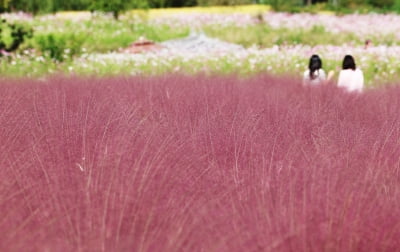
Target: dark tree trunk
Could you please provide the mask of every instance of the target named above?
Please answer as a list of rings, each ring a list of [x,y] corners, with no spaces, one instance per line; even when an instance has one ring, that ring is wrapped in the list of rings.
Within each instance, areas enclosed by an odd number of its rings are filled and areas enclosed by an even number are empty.
[[[113,16],[115,20],[118,20],[119,18],[119,12],[120,11],[117,10],[113,11]]]

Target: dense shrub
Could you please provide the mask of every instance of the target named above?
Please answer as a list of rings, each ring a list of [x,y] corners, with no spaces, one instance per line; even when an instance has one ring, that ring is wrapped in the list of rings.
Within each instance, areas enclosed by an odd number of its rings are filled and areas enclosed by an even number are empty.
[[[154,78],[126,78],[102,79],[56,78],[43,81],[1,81],[0,86],[0,149],[0,251],[393,251],[400,247],[400,200],[400,116],[399,87],[367,91],[363,94],[348,94],[330,85],[314,88],[301,86],[298,81],[260,76],[245,80],[232,77],[203,77],[166,76]]]
[[[36,45],[43,54],[47,57],[59,62],[70,59],[75,56],[81,54],[82,46],[87,38],[81,35],[69,34],[45,34],[43,35],[39,35],[35,37],[35,41]]]
[[[26,26],[28,25],[9,23],[6,19],[1,19],[0,22],[0,58],[6,52],[12,52],[17,50],[25,41],[33,36],[33,29]]]

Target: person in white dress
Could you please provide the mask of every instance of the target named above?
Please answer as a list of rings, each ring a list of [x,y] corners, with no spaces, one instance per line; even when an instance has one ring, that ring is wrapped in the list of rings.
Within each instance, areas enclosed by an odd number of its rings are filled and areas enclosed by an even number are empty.
[[[342,69],[339,74],[338,81],[338,86],[344,88],[348,91],[351,92],[355,91],[360,92],[363,90],[364,86],[364,78],[363,73],[360,69],[356,68],[356,64],[353,57],[350,55],[346,55],[344,58],[343,62]]]
[[[309,69],[304,72],[303,79],[303,84],[307,85],[318,85],[324,83],[326,80],[326,76],[325,72],[322,68],[322,62],[319,56],[315,54],[311,56],[309,63]]]

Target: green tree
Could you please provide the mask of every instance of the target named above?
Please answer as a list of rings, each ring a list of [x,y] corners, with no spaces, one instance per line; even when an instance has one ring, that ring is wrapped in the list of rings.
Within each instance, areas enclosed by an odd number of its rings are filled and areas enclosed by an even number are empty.
[[[9,8],[12,10],[20,10],[26,12],[31,13],[34,15],[35,15],[40,12],[45,12],[42,10],[48,9],[48,1],[34,0],[12,0],[10,1],[9,2]]]
[[[396,12],[400,13],[400,0],[395,0],[393,4],[393,8]]]
[[[370,0],[369,3],[374,6],[376,7],[383,8],[388,8],[392,7],[395,3],[395,1],[393,0]]]
[[[96,10],[113,13],[114,18],[118,20],[120,13],[127,10],[128,9],[133,8],[137,9],[140,8],[149,8],[148,4],[146,0],[98,0],[93,2],[90,8],[92,10]]]
[[[237,5],[250,4],[254,2],[251,0],[198,0],[197,3],[198,4],[204,6],[222,5]]]
[[[10,0],[0,0],[0,12],[4,12],[4,11],[8,10]]]

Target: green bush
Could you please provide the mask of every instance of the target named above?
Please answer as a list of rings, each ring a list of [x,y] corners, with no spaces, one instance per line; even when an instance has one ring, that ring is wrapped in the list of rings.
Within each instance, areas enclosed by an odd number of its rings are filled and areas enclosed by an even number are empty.
[[[25,41],[33,36],[33,29],[30,28],[26,25],[9,23],[4,19],[2,19],[0,23],[0,50],[8,52],[12,52],[17,50]],[[0,53],[1,57],[2,53]]]
[[[48,57],[56,61],[61,62],[71,59],[75,56],[80,54],[82,51],[82,46],[86,39],[82,36],[78,36],[73,34],[62,35],[62,34],[53,35],[55,34],[45,34],[47,35],[42,35],[35,37],[35,41],[39,49],[45,57]]]

